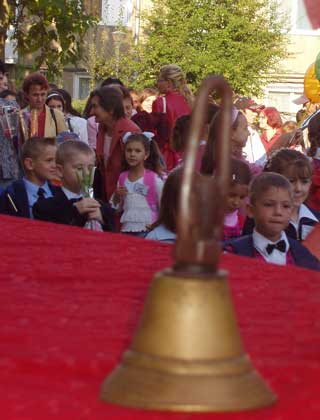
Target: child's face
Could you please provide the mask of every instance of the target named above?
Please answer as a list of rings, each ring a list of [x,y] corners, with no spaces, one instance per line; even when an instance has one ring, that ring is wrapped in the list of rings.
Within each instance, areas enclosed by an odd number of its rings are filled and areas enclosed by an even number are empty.
[[[59,110],[59,111],[63,112],[63,104],[59,99],[51,98],[47,103],[47,104],[50,108]]]
[[[271,241],[277,241],[280,237],[282,231],[288,226],[292,213],[292,199],[289,191],[281,188],[271,187],[261,196],[256,199],[255,203],[248,205],[248,215],[254,218],[256,230]]]
[[[311,185],[311,178],[307,177],[302,178],[295,175],[295,176],[289,172],[283,174],[289,181],[291,183],[293,190],[293,204],[295,208],[299,208],[306,200],[309,194],[309,192]]]
[[[248,195],[248,186],[244,184],[236,184],[232,186],[231,187],[228,194],[226,202],[226,213],[231,213],[243,207],[245,199]]]
[[[131,98],[126,98],[124,99],[123,100],[123,105],[126,117],[130,119],[132,115],[132,113],[133,107]]]
[[[248,135],[249,137],[248,123],[246,118],[243,114],[239,113],[238,119],[238,123],[236,128],[232,130],[231,140],[237,145],[241,147],[245,147],[247,141]]]
[[[127,143],[125,149],[125,157],[126,161],[130,167],[136,167],[140,165],[144,166],[144,161],[147,159],[149,155],[146,151],[144,146],[142,142],[133,140]]]
[[[36,184],[40,185],[44,184],[47,180],[51,180],[56,179],[57,175],[56,170],[56,146],[50,145],[44,147],[40,154],[37,158],[26,158],[24,161],[24,167],[26,171],[26,177]]]
[[[81,193],[81,186],[79,180],[79,176],[81,177],[83,169],[88,175],[94,167],[95,163],[95,157],[93,153],[87,153],[75,152],[71,157],[71,158],[62,165],[58,164],[57,165],[58,172],[62,179],[62,185],[69,190],[77,194]]]
[[[134,110],[135,109],[138,107],[139,103],[139,98],[138,94],[137,94],[133,92],[130,93],[130,94],[132,101]]]

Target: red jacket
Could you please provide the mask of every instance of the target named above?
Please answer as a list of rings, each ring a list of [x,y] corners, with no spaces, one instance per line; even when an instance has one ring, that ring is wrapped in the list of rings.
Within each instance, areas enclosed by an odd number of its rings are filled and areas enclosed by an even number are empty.
[[[166,94],[165,97],[158,97],[152,104],[152,112],[164,113],[164,98],[166,103],[166,112],[171,129],[173,129],[176,119],[183,115],[189,115],[191,112],[191,108],[184,97],[179,92],[173,91]]]
[[[121,164],[124,147],[122,141],[121,142],[123,135],[127,132],[140,133],[141,131],[139,127],[128,118],[124,117],[116,121],[113,131],[109,154],[108,160],[106,166],[104,163],[104,140],[105,130],[102,124],[99,125],[96,149],[98,164],[103,180],[104,198],[108,202],[116,188],[118,179],[121,172]]]

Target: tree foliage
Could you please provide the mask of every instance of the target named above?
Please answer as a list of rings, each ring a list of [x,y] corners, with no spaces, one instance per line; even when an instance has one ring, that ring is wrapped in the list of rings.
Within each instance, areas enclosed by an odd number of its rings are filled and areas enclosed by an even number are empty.
[[[187,74],[188,81],[195,87],[199,85],[202,79],[210,73],[223,74],[229,81],[236,92],[244,94],[258,94],[268,81],[268,77],[275,69],[279,70],[279,63],[286,55],[286,34],[283,18],[280,14],[277,4],[274,0],[154,0],[152,10],[145,18],[145,38],[139,46],[139,50],[134,52],[134,62],[132,66],[136,71],[137,77],[136,83],[141,86],[152,84],[161,66],[170,63],[179,64]]]
[[[76,64],[82,57],[84,53],[84,37],[89,27],[96,23],[96,18],[86,13],[83,0],[10,0],[10,16],[9,23],[12,24],[14,29],[13,38],[17,43],[17,47],[18,53],[22,56],[29,54],[36,54],[35,68],[39,69],[40,65],[45,63],[48,68],[48,76],[59,75],[66,64]]]

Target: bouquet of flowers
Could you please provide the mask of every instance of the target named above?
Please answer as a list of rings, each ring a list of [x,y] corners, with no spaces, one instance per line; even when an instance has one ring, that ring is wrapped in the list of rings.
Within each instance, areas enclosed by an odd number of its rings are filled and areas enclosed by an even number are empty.
[[[88,197],[93,198],[93,186],[92,188],[93,182],[95,169],[93,166],[88,173],[83,167],[82,170],[77,170],[77,177],[79,182],[81,186],[81,190],[83,197]],[[97,220],[91,220],[87,221],[84,227],[87,229],[102,232],[103,230],[101,223]]]

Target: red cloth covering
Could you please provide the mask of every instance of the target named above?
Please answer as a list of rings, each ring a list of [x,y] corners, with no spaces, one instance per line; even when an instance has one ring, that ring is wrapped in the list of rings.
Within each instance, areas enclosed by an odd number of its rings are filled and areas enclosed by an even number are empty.
[[[222,267],[230,270],[230,284],[244,344],[255,365],[279,396],[276,406],[252,412],[217,414],[170,413],[130,409],[102,403],[99,399],[99,391],[102,382],[119,361],[124,350],[128,348],[142,310],[144,300],[154,272],[171,264],[171,246],[121,235],[97,233],[81,229],[16,218],[1,216],[0,221],[1,226],[0,305],[1,320],[0,325],[0,396],[1,420],[158,420],[162,419],[179,420],[308,420],[320,418],[319,385],[320,370],[319,357],[320,281],[318,273],[292,267],[279,267],[231,255],[222,255]]]

